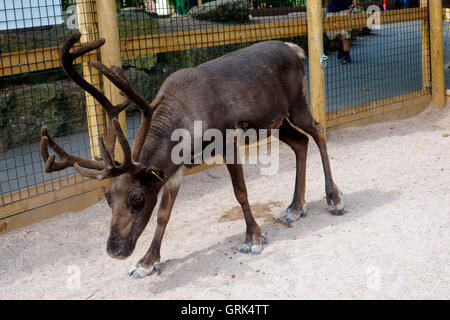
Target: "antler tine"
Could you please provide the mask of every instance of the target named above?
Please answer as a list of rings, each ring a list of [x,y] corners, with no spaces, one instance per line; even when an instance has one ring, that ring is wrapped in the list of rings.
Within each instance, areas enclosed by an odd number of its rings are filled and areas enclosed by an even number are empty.
[[[70,50],[81,37],[81,33],[77,32],[67,39],[60,48],[59,55],[60,62],[63,69],[68,76],[72,80],[83,89],[93,96],[102,106],[108,115],[112,113],[113,107],[111,103],[99,90],[89,83],[73,69],[73,61],[80,56],[94,50],[99,48],[105,43],[105,39],[100,39],[90,43],[84,44],[80,47],[76,49],[71,53]]]
[[[120,126],[118,119],[114,118],[112,122],[115,130],[118,141],[121,146],[123,151],[123,155],[124,159],[122,165],[118,168],[129,169],[135,169],[131,157],[131,152],[130,147],[128,141],[123,132]]]
[[[115,142],[116,138],[115,131],[112,127],[112,119],[117,117],[129,104],[131,100],[127,97],[124,102],[114,106],[106,96],[95,87],[88,82],[74,70],[73,63],[75,59],[89,52],[99,48],[105,43],[105,39],[101,38],[95,41],[84,44],[70,52],[71,49],[81,37],[81,33],[77,32],[66,40],[61,47],[59,54],[61,65],[68,76],[83,89],[92,95],[102,106],[107,116],[107,124],[106,143],[109,153],[114,154]],[[125,79],[125,82],[128,83],[124,74],[120,74],[119,76]]]
[[[48,131],[46,127],[42,127],[42,136],[40,146],[41,155],[46,164],[45,171],[50,172],[61,170],[73,166],[81,175],[100,180],[107,178],[112,178],[127,172],[133,174],[139,172],[143,167],[137,163],[132,163],[135,157],[121,128],[117,118],[120,112],[126,108],[131,101],[135,102],[142,111],[146,119],[145,123],[149,122],[152,112],[152,107],[139,95],[132,89],[122,69],[118,67],[113,67],[109,69],[99,62],[91,64],[95,67],[109,79],[121,90],[121,94],[127,96],[124,102],[114,106],[106,96],[74,70],[73,61],[83,55],[99,48],[106,42],[102,39],[85,44],[70,52],[76,42],[80,40],[82,34],[78,32],[67,39],[62,45],[59,52],[60,63],[63,69],[70,79],[91,95],[101,104],[107,115],[107,120],[108,128],[106,136],[106,147],[102,137],[99,137],[99,145],[102,159],[90,160],[72,156],[66,152],[48,135]],[[117,137],[124,153],[124,162],[117,166],[113,160],[115,141]],[[49,156],[48,147],[49,147],[56,153]],[[148,125],[146,123],[144,131],[148,131]],[[140,142],[139,151],[142,146],[142,142]],[[139,132],[142,133],[142,124]],[[56,161],[56,154],[58,157],[58,161]],[[137,137],[136,140],[142,140]]]
[[[141,122],[141,124],[136,135],[132,148],[132,157],[133,161],[137,162],[139,161],[139,157],[147,135],[150,128],[151,120],[151,116],[153,112],[159,105],[163,100],[165,96],[161,95],[156,97],[154,101],[150,104],[151,110],[150,114],[146,115],[143,111],[143,116]]]
[[[157,106],[161,103],[164,98],[164,95],[159,96],[150,104],[131,87],[127,78],[122,68],[115,66],[107,67],[98,61],[92,61],[90,64],[109,79],[115,85],[132,101],[139,107],[143,115],[141,124],[136,136],[131,152],[133,161],[137,162],[150,126],[153,113]]]
[[[103,163],[94,160],[90,160],[70,155],[63,149],[49,136],[47,127],[43,126],[41,129],[41,134],[42,136],[40,144],[40,152],[43,159],[45,163],[45,172],[49,173],[51,172],[58,171],[74,166],[75,162],[85,167],[96,169],[101,169],[104,167]],[[48,150],[49,146],[56,154],[49,155]],[[56,159],[56,155],[58,155],[59,161],[55,161]]]
[[[123,69],[117,66],[111,66],[111,70],[117,74],[123,81],[127,83],[127,85],[130,85],[128,79],[123,70]],[[116,105],[116,109],[121,111],[118,111],[119,113],[127,108],[130,103],[131,103],[131,99],[122,91],[120,91],[120,95],[124,96],[126,99],[123,103]]]
[[[139,107],[145,116],[151,116],[152,108],[150,104],[140,95],[131,87],[125,74],[121,68],[117,66],[112,66],[109,68],[104,65],[98,61],[92,61],[89,63],[101,73],[103,74],[117,87],[133,102]]]
[[[99,170],[99,169],[88,168],[75,163],[74,167],[81,175],[96,179],[101,181],[106,178],[113,178],[125,173],[135,174],[144,168],[142,165],[133,163],[131,157],[131,151],[127,139],[124,134],[117,119],[113,117],[112,122],[116,135],[123,150],[124,158],[123,164],[115,165],[111,155],[104,143],[102,137],[98,138],[99,145],[103,160],[104,160],[105,164],[103,168]]]

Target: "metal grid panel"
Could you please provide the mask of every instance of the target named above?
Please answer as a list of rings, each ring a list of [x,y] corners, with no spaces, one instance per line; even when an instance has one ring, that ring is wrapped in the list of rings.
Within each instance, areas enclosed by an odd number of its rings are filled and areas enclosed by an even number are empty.
[[[82,181],[80,176],[73,177],[75,171],[71,168],[49,174],[43,172],[43,164],[39,151],[40,129],[43,124],[47,125],[50,133],[63,148],[71,154],[84,157],[90,157],[90,147],[86,114],[86,100],[85,93],[65,76],[60,68],[57,54],[45,55],[42,50],[51,47],[57,51],[60,43],[78,29],[77,20],[81,22],[79,28],[83,30],[83,36],[87,38],[96,38],[95,7],[89,0],[78,0],[79,4],[86,2],[85,11],[78,17],[73,7],[69,9],[70,1],[65,1],[63,6],[60,0],[25,1],[20,0],[0,0],[1,73],[10,75],[0,77],[0,206],[38,194],[58,189]],[[79,64],[76,69],[82,73],[84,68]],[[25,72],[29,70],[41,70],[33,72]],[[92,79],[100,79],[93,74]]]
[[[325,42],[330,42],[329,47],[335,46],[336,51],[329,53],[328,65],[325,70],[327,118],[329,120],[345,116],[402,101],[430,92],[430,62],[428,22],[426,19],[379,25],[376,29],[363,28],[350,30],[348,27],[343,33],[340,29],[334,29],[325,35]],[[401,20],[411,20],[414,14],[410,8],[419,7],[419,2],[409,1],[409,7],[402,1],[387,1],[386,11],[397,10],[396,19]],[[342,38],[350,37],[350,53],[351,63],[343,64],[338,58],[338,40],[333,40],[337,33]],[[364,5],[364,12],[369,4],[378,6],[381,14],[384,14],[383,1],[372,1]],[[428,9],[422,13],[428,15]]]

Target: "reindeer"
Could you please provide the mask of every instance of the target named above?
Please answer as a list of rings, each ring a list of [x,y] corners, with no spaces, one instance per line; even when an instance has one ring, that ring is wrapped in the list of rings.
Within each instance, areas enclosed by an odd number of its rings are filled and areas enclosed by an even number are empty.
[[[279,41],[265,41],[233,52],[193,68],[179,70],[166,79],[153,102],[149,103],[132,89],[122,69],[116,66],[108,68],[96,60],[90,63],[112,82],[126,98],[122,104],[114,105],[98,90],[86,81],[74,70],[73,63],[75,59],[102,46],[106,40],[100,39],[70,50],[82,36],[77,32],[64,42],[59,53],[61,65],[68,77],[90,94],[102,105],[107,117],[107,131],[104,142],[102,137],[97,138],[101,156],[91,160],[69,155],[51,138],[45,125],[41,130],[40,152],[45,164],[45,172],[55,172],[72,166],[81,176],[101,180],[111,177],[112,181],[104,196],[112,210],[112,218],[106,251],[112,258],[123,259],[129,257],[134,250],[137,240],[149,221],[157,201],[158,192],[162,192],[157,218],[157,226],[150,248],[128,274],[131,278],[142,278],[155,271],[160,272],[160,246],[181,182],[184,168],[191,165],[174,164],[171,160],[171,151],[175,143],[170,137],[174,129],[185,128],[192,134],[194,120],[202,120],[203,130],[214,127],[222,132],[229,128],[279,129],[279,139],[291,147],[296,157],[295,189],[292,202],[279,219],[287,223],[294,222],[305,215],[305,176],[307,149],[309,138],[302,131],[311,136],[319,148],[324,169],[326,198],[332,214],[343,214],[344,206],[340,193],[332,178],[322,125],[314,120],[309,110],[304,66],[305,52],[296,45]],[[260,255],[264,246],[260,228],[252,215],[248,200],[242,165],[238,163],[227,163],[236,199],[241,205],[246,225],[245,241],[239,252]],[[118,121],[118,116],[131,102],[135,103],[142,112],[142,121],[131,149]],[[113,160],[116,138],[123,152],[123,163]],[[55,151],[50,156],[47,148]]]

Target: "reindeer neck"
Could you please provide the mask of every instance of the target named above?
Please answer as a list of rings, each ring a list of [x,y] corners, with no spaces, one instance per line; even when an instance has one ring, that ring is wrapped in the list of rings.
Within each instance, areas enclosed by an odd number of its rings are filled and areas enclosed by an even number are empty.
[[[171,138],[173,130],[180,127],[179,112],[176,112],[174,106],[170,103],[165,103],[160,105],[153,115],[151,124],[144,144],[139,156],[139,162],[147,166],[151,165],[170,174],[173,170],[174,173],[178,167],[171,162],[171,154],[172,146],[177,142],[171,141]]]

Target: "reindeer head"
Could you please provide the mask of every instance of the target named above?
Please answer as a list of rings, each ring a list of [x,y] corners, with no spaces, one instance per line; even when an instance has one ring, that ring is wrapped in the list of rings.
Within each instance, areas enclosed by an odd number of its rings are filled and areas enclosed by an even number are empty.
[[[152,104],[148,104],[146,100],[132,89],[123,71],[120,67],[113,66],[108,68],[96,60],[90,64],[97,69],[121,90],[122,95],[126,96],[126,101],[118,105],[114,105],[96,88],[83,79],[73,68],[73,61],[83,55],[100,47],[105,43],[104,39],[85,44],[70,52],[70,50],[81,37],[81,33],[76,33],[66,40],[60,49],[59,56],[62,68],[73,81],[90,94],[102,105],[107,117],[106,145],[102,137],[98,137],[98,141],[101,157],[93,160],[76,157],[68,154],[50,137],[46,126],[41,129],[40,153],[45,163],[45,171],[49,173],[72,167],[82,176],[99,180],[111,178],[112,182],[105,194],[108,203],[112,210],[112,219],[107,246],[107,253],[114,258],[127,258],[133,251],[137,240],[147,224],[157,201],[157,195],[164,182],[164,173],[151,166],[146,166],[138,162],[140,153],[149,129],[153,112],[162,100],[162,96],[158,97]],[[129,104],[132,100],[141,110],[143,116],[141,124],[131,149],[118,121],[118,116]],[[123,162],[119,163],[113,160],[116,138],[123,151]],[[49,146],[56,154],[49,155],[48,150]]]
[[[110,234],[107,243],[107,251],[110,256],[114,258],[122,259],[130,256],[134,249],[138,238],[147,225],[157,201],[157,194],[162,184],[155,180],[144,172],[141,175],[135,176],[125,174],[113,179],[111,184],[105,193],[105,197],[112,211],[112,218],[110,228]]]

